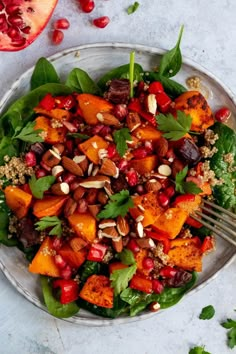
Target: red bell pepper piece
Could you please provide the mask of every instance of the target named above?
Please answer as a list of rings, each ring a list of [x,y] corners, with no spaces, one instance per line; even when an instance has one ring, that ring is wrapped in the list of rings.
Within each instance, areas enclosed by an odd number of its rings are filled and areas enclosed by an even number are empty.
[[[189,225],[190,226],[194,227],[195,228],[201,228],[203,225],[198,221],[194,219],[190,216],[189,216],[186,221],[185,223]]]
[[[68,96],[59,96],[55,97],[55,102],[57,107],[63,109],[69,110],[73,108],[76,104],[76,102],[75,98],[71,95],[66,95]]]
[[[161,112],[166,113],[168,111],[172,101],[170,97],[164,92],[160,92],[162,93],[157,93],[156,96],[156,102],[157,100],[158,108],[159,108]]]
[[[140,100],[137,98],[132,98],[129,103],[128,106],[128,110],[130,110],[139,113],[140,116],[154,126],[157,126],[157,123],[155,118],[153,114],[147,112],[146,113],[142,107]]]
[[[49,93],[45,95],[43,99],[39,102],[39,106],[44,109],[48,111],[52,110],[55,106],[55,98]]]
[[[88,254],[87,259],[91,261],[94,261],[101,262],[103,259],[108,247],[107,245],[99,244],[93,244],[90,248]]]
[[[148,279],[145,278],[139,275],[134,275],[131,280],[129,285],[130,287],[130,288],[141,291],[147,293],[152,293],[153,289],[152,288],[152,280]]]
[[[148,90],[150,94],[154,94],[163,93],[164,91],[163,84],[162,86],[161,82],[157,81],[153,81],[155,82],[150,83]]]
[[[145,232],[147,236],[148,237],[157,240],[163,244],[163,252],[167,254],[169,252],[170,248],[170,241],[167,237],[167,236],[160,234],[160,233],[147,230]]]
[[[214,250],[215,246],[215,240],[213,236],[206,236],[201,246],[201,250],[203,254],[206,254]]]
[[[74,280],[70,279],[67,280],[63,279],[58,279],[53,282],[53,288],[60,288],[61,292],[60,301],[62,304],[67,304],[74,301],[78,299],[79,295],[79,287],[77,283]]]
[[[176,269],[170,266],[167,266],[163,267],[160,271],[160,276],[162,276],[164,278],[172,278],[176,275],[177,271]]]

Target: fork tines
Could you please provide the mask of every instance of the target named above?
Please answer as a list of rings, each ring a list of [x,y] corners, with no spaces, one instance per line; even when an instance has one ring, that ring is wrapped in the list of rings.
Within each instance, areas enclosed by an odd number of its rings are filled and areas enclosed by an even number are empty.
[[[211,230],[217,235],[221,237],[235,246],[236,246],[236,215],[233,213],[213,203],[203,199],[203,203],[200,207],[205,213],[199,211],[195,211],[191,217],[205,226]]]

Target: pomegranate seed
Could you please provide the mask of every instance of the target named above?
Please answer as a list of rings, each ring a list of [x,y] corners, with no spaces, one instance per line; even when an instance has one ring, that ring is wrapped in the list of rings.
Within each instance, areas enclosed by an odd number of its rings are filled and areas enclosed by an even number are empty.
[[[121,172],[122,171],[128,170],[127,169],[129,165],[129,162],[126,160],[125,159],[121,159],[118,164],[118,168]]]
[[[132,239],[131,239],[127,245],[127,248],[130,250],[135,253],[139,252],[140,248],[137,243],[136,240]]]
[[[95,4],[93,0],[81,0],[80,3],[81,8],[83,12],[88,13],[92,12],[95,7]]]
[[[45,177],[47,175],[47,171],[44,169],[39,169],[35,171],[35,175],[37,179],[40,178]]]
[[[138,176],[136,171],[132,169],[126,172],[126,179],[129,185],[132,186],[136,186],[138,183]]]
[[[26,152],[25,159],[25,163],[27,166],[28,167],[32,167],[36,166],[37,162],[35,153],[31,151],[27,153]]]
[[[227,107],[223,107],[219,109],[215,114],[215,119],[220,122],[223,123],[227,121],[230,117],[231,116],[231,112]]]
[[[4,6],[1,0],[0,3],[0,10],[1,12],[4,8]]]
[[[64,269],[61,270],[61,276],[63,279],[67,279],[67,280],[71,278],[72,274],[72,270],[68,264]]]
[[[75,125],[70,122],[66,121],[62,121],[62,124],[67,128],[69,132],[74,133],[78,131],[78,129]]]
[[[154,149],[153,146],[152,142],[150,141],[145,141],[145,148],[148,154],[152,154]]]
[[[144,186],[142,185],[137,185],[136,187],[136,191],[139,195],[143,195],[145,192]]]
[[[60,238],[56,237],[55,237],[53,241],[52,248],[53,246],[53,249],[57,251],[58,250],[62,247],[62,240]]]
[[[105,16],[101,17],[100,17],[93,20],[93,24],[97,27],[100,28],[104,28],[108,25],[110,21],[109,17]]]
[[[122,121],[127,115],[128,113],[127,105],[123,104],[118,104],[114,106],[113,115],[114,113],[115,117]]]
[[[30,26],[26,26],[26,27],[21,28],[21,32],[23,32],[25,34],[29,34],[31,30],[31,27]]]
[[[60,256],[62,255],[56,255],[54,258],[55,264],[61,269],[65,268],[67,264],[66,264],[65,260]]]
[[[80,122],[76,119],[74,119],[70,122],[76,127],[77,131],[78,131],[80,127]]]
[[[152,258],[150,257],[145,257],[143,260],[142,264],[144,269],[149,270],[147,271],[152,271],[154,268],[154,262]]]
[[[168,206],[170,201],[168,196],[163,192],[160,192],[158,196],[158,200],[160,204],[162,207],[166,207]]]
[[[149,86],[148,90],[150,94],[155,94],[164,92],[164,89],[162,84],[160,83],[162,82],[155,81],[153,82],[152,82]]]
[[[108,158],[110,158],[110,159],[116,155],[117,153],[117,152],[115,144],[109,144],[108,149],[107,147]]]
[[[64,29],[64,30],[69,28],[70,26],[70,25],[69,21],[65,18],[61,18],[55,21],[53,27],[54,25],[54,29],[58,30],[59,29]]]
[[[167,157],[168,161],[173,162],[175,158],[176,157],[173,149],[171,148],[167,151],[166,155],[166,159]]]
[[[98,135],[100,132],[104,127],[104,125],[100,124],[97,125],[92,128],[92,135]]]
[[[19,38],[18,37],[20,33],[20,30],[16,27],[12,27],[14,26],[10,27],[7,33],[8,36],[13,39],[15,38]]]
[[[12,46],[15,47],[19,47],[24,46],[26,42],[26,38],[21,37],[18,39],[12,39]]]
[[[173,185],[172,185],[168,187],[164,190],[165,195],[166,195],[170,198],[172,198],[175,194],[175,189]]]
[[[60,30],[54,30],[52,34],[52,40],[53,44],[57,45],[61,44],[64,38],[64,33]]]
[[[69,153],[72,154],[74,147],[73,140],[67,140],[66,143],[66,147]]]
[[[145,158],[148,154],[147,150],[144,147],[140,147],[132,151],[132,153],[134,157],[134,158],[139,159]]]
[[[68,172],[69,173],[65,173],[65,175],[63,177],[63,182],[66,183],[70,184],[71,183],[75,181],[77,177],[75,177],[77,176],[73,174]]]
[[[20,8],[16,5],[12,4],[8,4],[6,7],[5,11],[10,15],[11,14],[19,14],[21,13]],[[1,9],[1,5],[0,7]]]
[[[77,208],[77,212],[82,214],[87,212],[88,208],[88,204],[86,200],[86,199],[83,198],[79,200]]]
[[[158,280],[154,279],[153,281],[152,279],[152,288],[153,292],[157,293],[158,294],[162,293],[164,289],[164,287],[162,283]]]
[[[168,266],[163,267],[160,271],[160,276],[166,278],[172,278],[176,275],[177,271],[177,270],[172,267]]]
[[[99,135],[103,137],[104,137],[110,134],[111,132],[111,128],[108,126],[104,126],[101,130]]]
[[[55,102],[58,108],[63,108],[67,110],[69,110],[73,108],[76,104],[75,98],[71,95],[67,95],[69,96],[59,96],[55,97]]]
[[[24,26],[23,20],[22,17],[14,14],[15,15],[12,15],[8,16],[8,22],[12,25],[17,27],[20,28],[23,26]]]

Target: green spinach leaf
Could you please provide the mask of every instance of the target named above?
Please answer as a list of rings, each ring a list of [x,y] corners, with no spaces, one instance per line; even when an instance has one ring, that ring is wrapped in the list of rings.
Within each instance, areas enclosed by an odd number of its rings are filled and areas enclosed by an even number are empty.
[[[18,246],[19,242],[16,238],[17,237],[8,238],[8,233],[9,220],[10,210],[7,205],[6,203],[5,196],[2,190],[0,190],[0,243],[1,243],[9,247],[11,247]]]
[[[222,178],[224,182],[223,184],[214,186],[213,189],[213,194],[218,204],[223,207],[227,209],[236,206],[236,193],[235,195],[236,187],[236,133],[232,129],[225,125],[221,123],[217,122],[212,128],[215,134],[218,134],[219,138],[214,145],[218,150],[213,156],[210,161],[210,168],[214,171],[216,176],[218,179]],[[232,158],[232,165],[225,161],[225,155],[230,154]]]
[[[4,164],[5,163],[4,158],[6,155],[10,157],[17,156],[19,152],[19,143],[17,140],[11,141],[13,140],[9,137],[6,136],[1,138],[0,141],[0,166]]]
[[[74,68],[69,74],[69,75],[66,81],[66,85],[73,91],[77,92],[78,93],[88,93],[92,94],[97,95],[101,94],[99,87],[97,85],[86,72],[79,68]]]
[[[50,281],[51,280],[47,277],[41,276],[41,284],[45,303],[49,312],[49,313],[58,318],[67,318],[72,316],[79,312],[80,307],[75,303],[77,302],[72,302],[64,305],[59,302],[53,295],[52,288]]]
[[[33,71],[31,79],[31,90],[33,90],[45,84],[52,83],[59,83],[60,81],[59,77],[54,67],[46,58],[42,57],[37,62]]]
[[[87,279],[90,276],[94,274],[99,274],[100,272],[101,264],[97,262],[87,260],[83,265],[80,274],[80,279],[83,284]]]

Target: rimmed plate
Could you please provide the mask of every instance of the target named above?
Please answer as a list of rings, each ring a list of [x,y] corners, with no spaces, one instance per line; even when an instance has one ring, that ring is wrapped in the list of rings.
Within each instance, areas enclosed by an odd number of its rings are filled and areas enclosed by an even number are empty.
[[[74,67],[79,67],[86,71],[96,80],[109,70],[123,64],[127,64],[129,60],[129,54],[131,50],[135,50],[136,54],[136,62],[142,65],[144,69],[148,70],[157,66],[164,51],[157,48],[138,45],[115,43],[102,43],[76,47],[59,53],[48,58],[53,62],[56,69],[60,75],[63,82],[69,73]],[[2,245],[0,247],[0,268],[14,287],[32,303],[45,311],[47,311],[43,303],[41,288],[37,276],[28,272],[27,267],[27,262],[24,258],[24,256],[18,249],[6,247]],[[186,79],[191,76],[199,76],[203,82],[204,86],[208,88],[210,93],[208,100],[211,107],[215,109],[221,106],[226,105],[232,111],[233,115],[230,125],[235,128],[236,126],[236,110],[235,99],[231,91],[219,80],[205,69],[196,63],[188,59],[184,59],[181,71],[175,78],[176,81],[185,85]],[[223,240],[217,238],[217,246],[216,251],[204,259],[203,270],[196,285],[189,293],[190,294],[200,289],[217,275],[221,269],[227,266],[235,257],[235,249]],[[151,317],[154,313],[145,312],[133,318],[127,317],[121,317],[113,320],[99,317],[81,309],[77,315],[65,320],[73,323],[91,326],[100,326],[127,323]],[[29,83],[33,68],[31,68],[18,79],[4,96],[0,102],[0,112],[2,112],[15,100],[29,91]]]

